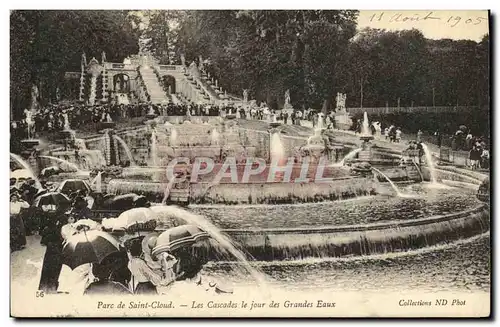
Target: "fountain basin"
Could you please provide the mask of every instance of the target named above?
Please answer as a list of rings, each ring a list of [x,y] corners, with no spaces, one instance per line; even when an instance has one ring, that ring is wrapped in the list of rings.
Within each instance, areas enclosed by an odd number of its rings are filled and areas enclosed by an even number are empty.
[[[303,183],[257,182],[242,184],[223,182],[215,185],[209,182],[195,183],[188,183],[182,187],[189,195],[189,203],[202,203],[231,205],[242,204],[282,204],[333,201],[375,194],[376,183],[370,178],[342,178],[329,183]],[[116,194],[138,193],[147,196],[150,201],[154,202],[163,195],[168,183],[143,180],[126,180],[114,179],[108,182],[107,191]]]
[[[489,230],[489,211],[486,205],[481,205],[475,208],[457,213],[420,219],[411,221],[400,221],[354,226],[320,227],[316,228],[278,229],[249,230],[227,229],[222,231],[238,242],[257,260],[285,260],[301,259],[309,257],[339,257],[375,254],[404,251],[446,243],[484,233]]]

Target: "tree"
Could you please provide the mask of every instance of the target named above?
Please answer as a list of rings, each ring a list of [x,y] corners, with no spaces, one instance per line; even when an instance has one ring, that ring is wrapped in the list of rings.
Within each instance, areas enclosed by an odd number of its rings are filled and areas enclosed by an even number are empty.
[[[17,116],[29,105],[30,99],[29,91],[32,85],[38,85],[41,98],[41,102],[46,103],[55,99],[56,90],[63,81],[65,71],[79,71],[81,54],[86,53],[88,57],[94,56],[99,58],[102,51],[106,52],[108,61],[121,61],[130,54],[138,53],[138,30],[135,18],[126,11],[60,11],[12,11],[10,16],[11,22],[11,103]]]
[[[299,107],[329,99],[334,92],[334,87],[330,83],[338,83],[341,75],[335,76],[333,71],[343,66],[341,61],[346,60],[347,44],[355,32],[357,11],[293,10],[248,10],[234,11],[190,11],[180,20],[177,48],[189,61],[194,60],[200,55],[204,58],[210,58],[212,72],[225,88],[231,92],[239,94],[244,87],[259,100],[264,100],[276,107],[283,103],[285,90],[290,89],[293,104]],[[319,62],[322,69],[317,68]]]

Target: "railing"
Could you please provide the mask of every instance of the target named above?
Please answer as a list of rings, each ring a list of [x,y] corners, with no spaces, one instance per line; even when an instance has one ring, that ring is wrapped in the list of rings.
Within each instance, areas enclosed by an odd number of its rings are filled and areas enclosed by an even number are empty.
[[[183,66],[181,65],[158,65],[160,71],[161,70],[170,70],[181,71],[183,70]]]
[[[368,114],[386,114],[402,112],[408,113],[427,112],[437,113],[442,112],[460,112],[477,110],[480,108],[477,106],[450,106],[430,107],[422,106],[420,107],[382,107],[360,108],[347,108],[347,111],[351,114],[361,114],[365,112]]]
[[[104,64],[106,70],[112,70],[116,69],[123,70],[136,70],[136,69],[138,65],[132,64],[115,63],[111,63],[107,62]]]
[[[194,76],[193,77],[193,78],[197,83],[204,91],[208,96],[209,96],[210,100],[215,102],[220,101],[220,99],[217,94],[216,96],[215,90],[211,90],[211,92],[204,83],[202,79],[198,77]]]

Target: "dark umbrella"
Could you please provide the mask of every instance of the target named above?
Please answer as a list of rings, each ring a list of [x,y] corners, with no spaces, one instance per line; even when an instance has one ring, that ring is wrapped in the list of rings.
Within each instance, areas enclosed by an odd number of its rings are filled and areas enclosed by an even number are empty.
[[[112,210],[126,210],[138,207],[147,207],[149,203],[144,196],[141,196],[134,193],[128,193],[130,194],[119,195],[114,197],[110,199],[105,199],[105,206]]]
[[[64,246],[62,254],[63,258],[63,263],[67,265],[72,269],[74,269],[79,266],[88,263],[100,263],[109,255],[120,251],[120,247],[118,241],[109,234],[101,231],[84,231],[84,232],[74,235],[68,238]]]
[[[81,191],[90,192],[91,190],[90,186],[84,180],[78,179],[67,179],[69,180],[64,180],[59,186],[57,190],[60,192],[68,195],[74,192]]]
[[[207,239],[211,236],[196,225],[182,225],[175,227],[171,228],[165,231],[159,235],[155,246],[152,252],[152,256],[155,257],[161,253],[169,251],[169,252],[174,251],[182,247],[188,247],[194,245],[196,242]]]
[[[49,192],[48,189],[40,189],[35,195],[34,197],[35,199],[40,196],[48,193]]]
[[[35,207],[40,208],[43,206],[48,205],[52,205],[56,206],[57,209],[66,209],[70,206],[71,202],[69,198],[65,195],[61,193],[57,192],[50,192],[39,196],[35,199],[32,206]]]

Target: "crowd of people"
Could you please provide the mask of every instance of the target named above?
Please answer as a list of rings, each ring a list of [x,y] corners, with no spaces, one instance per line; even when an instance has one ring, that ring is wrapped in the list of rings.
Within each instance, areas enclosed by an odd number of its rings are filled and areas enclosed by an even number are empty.
[[[40,200],[45,196],[57,193],[57,184],[43,182],[38,186],[33,178],[20,179],[11,178],[10,203],[10,243],[11,251],[19,251],[26,248],[26,235],[40,235],[40,244],[46,247],[38,289],[46,293],[58,293],[61,271],[64,264],[63,248],[71,236],[88,229],[104,230],[103,226],[91,220],[94,218],[90,208],[98,202],[96,193],[83,190],[67,192],[59,202]],[[120,251],[97,263],[82,266],[86,281],[83,287],[83,294],[157,294],[157,287],[165,287],[175,281],[195,278],[205,261],[192,259],[193,252],[182,248],[175,252],[175,258],[170,253],[162,260],[152,261],[151,256],[152,245],[155,238],[140,236],[124,240]],[[147,202],[136,202],[136,207],[149,207]],[[122,210],[128,209],[123,206],[123,201],[114,201]],[[145,259],[144,251],[149,253],[149,261]],[[61,201],[67,197],[67,202]]]
[[[10,201],[11,224],[10,239],[11,252],[22,250],[26,245],[26,235],[40,235],[40,243],[46,248],[43,260],[38,289],[46,293],[57,293],[60,289],[60,283],[63,265],[71,265],[64,254],[64,246],[77,234],[91,230],[111,232],[94,220],[90,208],[95,194],[80,190],[74,191],[65,196],[70,200],[66,203],[49,203],[38,198],[55,191],[56,184],[43,183],[39,188],[35,184],[35,180],[28,178],[20,181],[13,178],[11,182]],[[165,288],[174,282],[196,280],[196,285],[201,285],[199,273],[207,261],[206,252],[196,255],[196,249],[188,247],[165,253],[153,259],[151,253],[159,234],[153,232],[135,235],[116,238],[120,245],[119,250],[107,256],[98,263],[78,265],[75,273],[83,275],[83,283],[72,287],[73,291],[89,295],[98,294],[159,294],[161,288]],[[222,287],[213,285],[208,286],[218,292],[223,292]],[[138,207],[148,207],[148,203],[143,203]]]
[[[53,229],[58,225],[58,221],[66,222],[69,216],[73,219],[87,219],[91,218],[91,213],[90,208],[94,200],[88,192],[81,190],[65,195],[68,200],[59,205],[51,204],[45,204],[44,200],[37,199],[56,192],[57,184],[43,181],[37,186],[34,178],[11,178],[10,183],[11,227],[11,251],[21,250],[26,244],[26,235],[38,234],[42,236],[42,243],[46,239],[51,239],[54,233]]]

